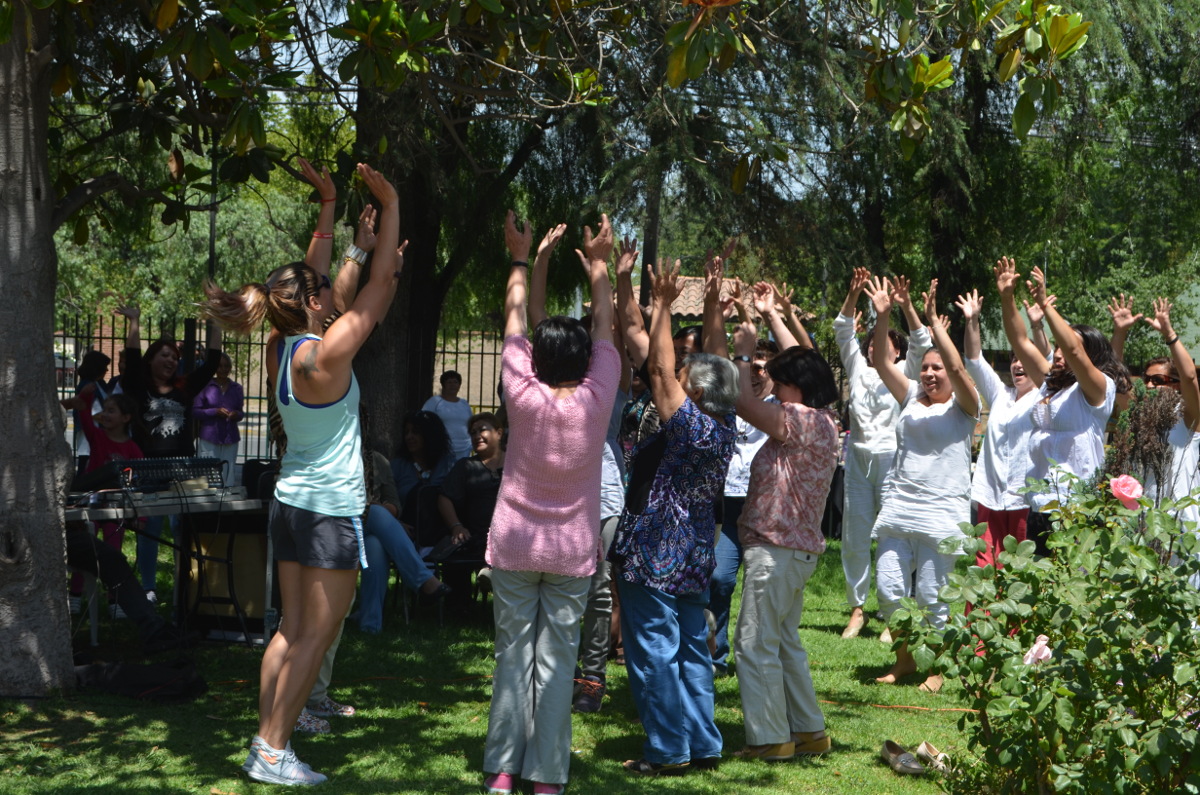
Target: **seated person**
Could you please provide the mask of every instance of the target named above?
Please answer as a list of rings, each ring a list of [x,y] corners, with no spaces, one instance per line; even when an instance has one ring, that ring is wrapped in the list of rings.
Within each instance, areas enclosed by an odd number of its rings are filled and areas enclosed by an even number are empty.
[[[391,468],[402,517],[407,524],[416,527],[418,545],[432,545],[440,534],[431,522],[429,527],[424,527],[425,507],[431,508],[432,519],[436,520],[436,511],[432,502],[424,504],[421,486],[440,486],[454,462],[449,436],[443,422],[435,413],[428,411],[412,411],[403,417],[403,446],[398,457],[391,460]]]
[[[487,535],[499,490],[505,454],[502,444],[503,430],[495,414],[485,412],[473,415],[467,423],[472,445],[472,456],[457,461],[444,480],[438,502],[439,512],[449,530],[450,538],[457,548],[446,560],[443,567],[444,577],[455,593],[450,603],[461,610],[469,603],[471,573],[482,568],[487,544]]]
[[[425,597],[436,600],[451,592],[433,573],[421,557],[400,518],[400,501],[387,459],[379,452],[368,452],[364,460],[368,492],[368,509],[364,526],[364,545],[368,566],[361,571],[361,588],[357,618],[361,631],[372,633],[381,632],[383,605],[388,585],[389,561],[395,563],[403,585]]]

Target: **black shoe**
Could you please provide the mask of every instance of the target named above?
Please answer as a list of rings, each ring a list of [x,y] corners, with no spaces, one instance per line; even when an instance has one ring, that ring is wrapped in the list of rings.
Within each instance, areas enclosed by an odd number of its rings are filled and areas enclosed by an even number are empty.
[[[663,764],[653,763],[644,759],[626,761],[622,766],[626,771],[634,774],[648,777],[665,776],[681,776],[687,773],[690,768],[690,763],[686,762],[674,764]]]
[[[709,771],[714,771],[718,769],[722,760],[722,757],[707,757],[703,758],[696,758],[691,760],[690,764],[693,769]]]
[[[595,713],[601,711],[602,701],[606,691],[606,683],[599,677],[590,675],[576,679],[577,693],[573,703],[574,711],[582,713]]]
[[[423,606],[435,605],[453,592],[452,588],[444,583],[441,583],[435,591],[430,593],[426,593],[422,592],[418,594],[418,603]]]

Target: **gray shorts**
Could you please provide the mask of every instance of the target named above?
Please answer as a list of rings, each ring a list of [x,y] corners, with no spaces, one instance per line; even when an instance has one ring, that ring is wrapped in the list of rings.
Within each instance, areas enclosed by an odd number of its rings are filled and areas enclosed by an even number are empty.
[[[328,516],[292,506],[273,500],[269,512],[269,526],[276,560],[297,563],[310,567],[340,570],[353,570],[358,568],[362,554],[362,525],[360,516],[342,517]]]

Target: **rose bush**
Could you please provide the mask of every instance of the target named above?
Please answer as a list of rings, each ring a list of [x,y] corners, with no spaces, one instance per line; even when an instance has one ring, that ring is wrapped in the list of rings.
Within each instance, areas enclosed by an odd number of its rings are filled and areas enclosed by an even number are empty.
[[[893,635],[907,640],[918,665],[960,680],[974,710],[961,719],[972,759],[957,759],[957,774],[944,783],[952,792],[1200,793],[1200,684],[1196,681],[1200,665],[1200,594],[1193,583],[1200,582],[1200,546],[1194,528],[1182,528],[1171,511],[1197,502],[1192,498],[1133,513],[1118,506],[1117,499],[1135,499],[1132,491],[1102,487],[1081,489],[1054,512],[1049,559],[1034,556],[1034,542],[1006,538],[1000,569],[972,567],[952,577],[940,596],[949,603],[964,599],[975,606],[969,615],[954,615],[943,631],[931,630],[915,602],[907,599],[891,620]],[[968,556],[981,549],[984,525],[977,525],[961,543]]]

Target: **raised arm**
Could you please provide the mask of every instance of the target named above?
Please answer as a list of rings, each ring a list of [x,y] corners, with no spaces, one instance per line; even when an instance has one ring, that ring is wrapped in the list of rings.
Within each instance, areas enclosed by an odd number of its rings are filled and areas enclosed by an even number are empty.
[[[936,291],[938,279],[931,280],[929,291],[923,294],[926,315],[936,347],[941,354],[942,362],[952,387],[955,399],[960,409],[969,416],[978,418],[980,413],[979,397],[974,384],[968,374],[958,350],[948,332],[949,318],[938,313],[936,306]]]
[[[528,258],[532,235],[527,221],[524,233],[517,231],[514,211],[510,209],[506,214],[505,227],[505,244],[509,251],[511,262],[510,272],[506,290],[504,336],[523,335],[527,332],[526,318]]]
[[[614,234],[607,215],[602,213],[600,227],[594,237],[589,226],[584,227],[583,243],[582,250],[576,250],[591,286],[592,304],[592,323],[591,336],[593,340],[612,341],[613,311],[612,286],[608,275],[608,260],[614,247]]]
[[[773,292],[776,305],[786,325],[799,345],[805,348],[813,348],[811,338],[804,325],[791,300],[794,291],[785,283],[781,285],[770,283]]]
[[[1011,347],[1023,366],[1026,374],[1039,388],[1050,370],[1050,364],[1029,339],[1015,302],[1015,289],[1020,276],[1015,267],[1015,261],[1008,257],[1001,257],[993,268],[1001,301],[1003,325]]]
[[[964,352],[967,358],[972,360],[979,359],[982,354],[980,323],[980,315],[982,308],[982,299],[977,290],[972,290],[964,296],[958,296],[955,303],[962,312],[966,326],[964,333]]]
[[[1170,319],[1171,302],[1165,298],[1156,298],[1153,304],[1154,316],[1145,318],[1145,322],[1161,334],[1164,342],[1169,348],[1172,361],[1179,384],[1185,426],[1193,432],[1200,428],[1200,384],[1197,380],[1197,372],[1192,357],[1173,328]]]
[[[902,404],[908,395],[909,380],[889,355],[890,351],[888,335],[890,316],[893,305],[893,298],[888,281],[873,276],[867,286],[867,292],[877,316],[873,341],[872,358],[876,370],[896,401]]]
[[[763,400],[755,395],[751,381],[751,362],[738,357],[746,357],[751,361],[754,357],[758,336],[757,328],[749,319],[738,324],[734,334],[734,344],[735,362],[739,375],[739,391],[736,403],[736,410],[739,417],[775,439],[782,441],[786,441],[786,415],[781,405],[774,401]]]
[[[855,319],[857,324],[857,304],[863,292],[868,286],[870,279],[870,273],[868,269],[856,266],[853,271],[849,288],[839,313],[846,318]]]
[[[377,212],[374,206],[368,203],[360,214],[353,244],[346,250],[333,287],[334,308],[343,314],[353,302],[357,292],[362,269],[366,264],[366,257],[373,251],[377,241],[375,230]]]
[[[1129,332],[1138,320],[1142,320],[1144,316],[1140,313],[1135,315],[1132,311],[1133,305],[1133,296],[1126,297],[1123,292],[1117,297],[1110,299],[1107,308],[1113,319],[1113,330],[1111,341],[1113,352],[1120,361],[1124,362],[1124,348]]]
[[[1039,267],[1035,266],[1026,284],[1034,300],[1044,311],[1047,322],[1066,363],[1071,369],[1089,405],[1097,408],[1105,403],[1107,385],[1105,375],[1091,361],[1083,347],[1082,339],[1058,312],[1053,301],[1048,301],[1044,275]]]
[[[396,284],[403,264],[402,254],[408,242],[398,245],[399,225],[398,197],[395,189],[388,180],[368,165],[359,163],[358,173],[381,204],[380,225],[375,255],[372,259],[368,281],[347,311],[330,326],[321,342],[317,362],[319,369],[327,369],[337,376],[343,373],[349,375],[353,358],[363,343],[386,314],[394,296]]]
[[[754,307],[765,320],[781,350],[786,350],[794,346],[811,347],[811,342],[805,332],[803,342],[795,336],[785,321],[775,301],[775,291],[772,285],[766,282],[760,282],[754,285]]]
[[[673,269],[667,270],[666,260],[660,260],[657,271],[648,268],[651,281],[652,315],[649,337],[650,345],[647,367],[652,397],[662,423],[666,423],[682,405],[686,397],[675,371],[675,359],[671,328],[671,306],[679,292],[678,280],[680,263],[676,261]]]
[[[639,261],[639,254],[636,241],[627,237],[621,242],[618,254],[616,271],[617,289],[617,312],[626,349],[634,369],[640,368],[647,359],[649,350],[649,337],[645,327],[640,307],[633,290],[632,279],[633,270]]]
[[[719,256],[714,256],[710,254],[705,263],[705,285],[703,311],[703,336],[705,352],[724,357],[728,356],[728,345],[726,338],[724,319],[720,296],[720,292],[724,274],[724,260]]]
[[[1044,322],[1044,312],[1035,304],[1031,304],[1026,300],[1022,301],[1030,324],[1030,335],[1033,343],[1039,352],[1045,357],[1049,357],[1053,350],[1045,333]],[[1049,296],[1049,300],[1055,300],[1055,296]]]
[[[923,326],[911,298],[911,280],[904,276],[899,275],[890,279],[891,291],[894,304],[900,308],[908,329],[910,336]]]
[[[318,273],[329,276],[336,206],[336,187],[326,166],[319,173],[305,158],[299,158],[298,162],[305,179],[315,187],[320,197],[320,210],[316,229],[309,244],[305,259],[306,264]]]

